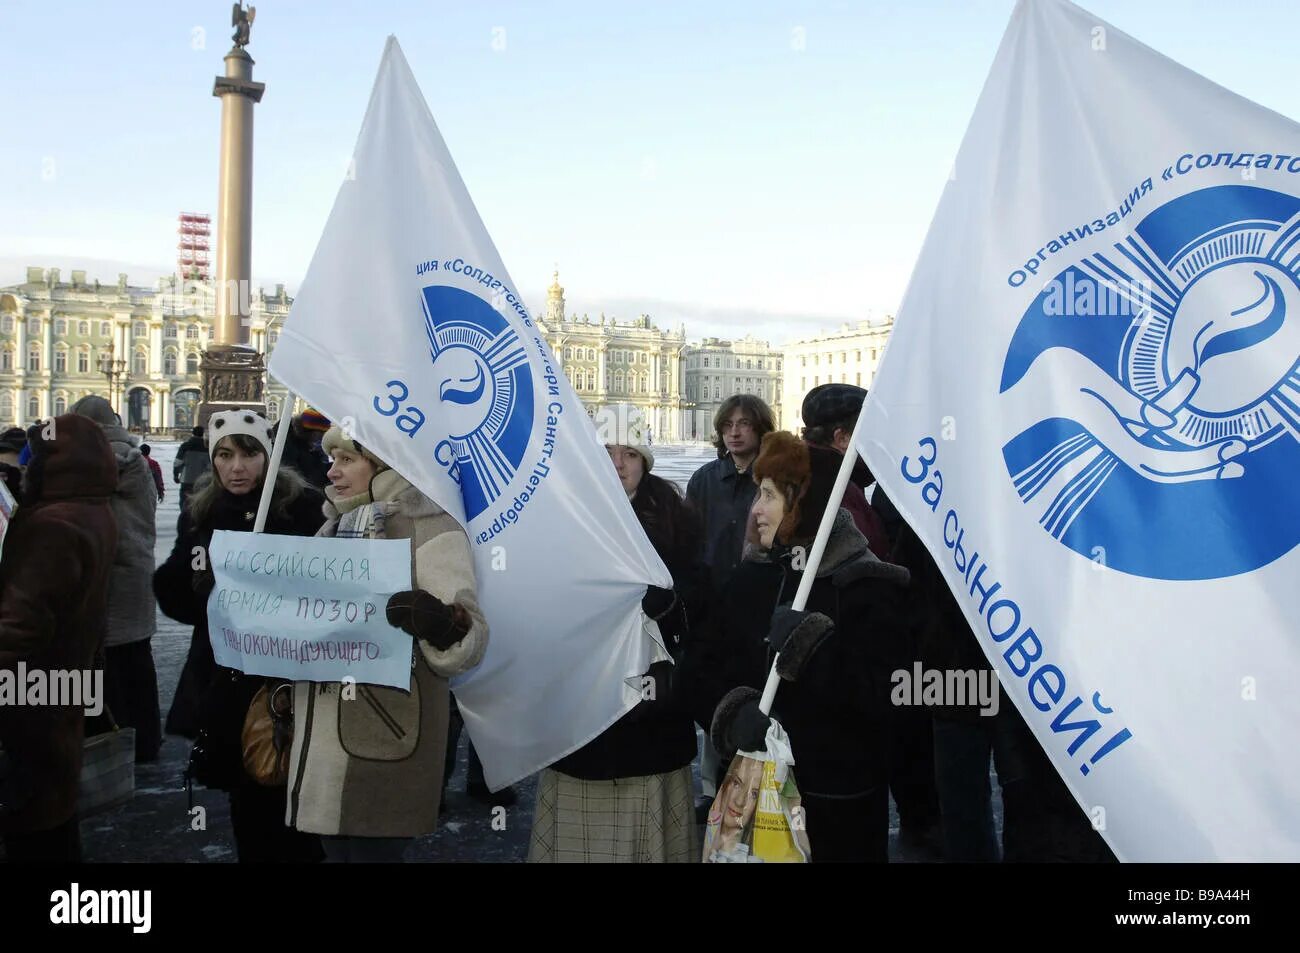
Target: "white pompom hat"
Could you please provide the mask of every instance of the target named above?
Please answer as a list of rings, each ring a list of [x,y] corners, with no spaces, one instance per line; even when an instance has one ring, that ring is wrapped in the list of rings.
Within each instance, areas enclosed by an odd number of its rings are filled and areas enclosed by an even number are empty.
[[[244,435],[260,443],[269,461],[272,449],[271,426],[263,416],[250,410],[231,410],[213,413],[208,422],[206,433],[210,458],[214,456],[216,448],[222,438],[234,435]]]

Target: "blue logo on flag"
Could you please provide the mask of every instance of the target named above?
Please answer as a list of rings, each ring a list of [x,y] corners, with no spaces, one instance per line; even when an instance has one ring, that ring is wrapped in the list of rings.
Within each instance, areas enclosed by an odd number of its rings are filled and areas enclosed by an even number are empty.
[[[423,305],[439,405],[438,420],[445,425],[448,436],[435,448],[435,458],[460,485],[467,519],[472,521],[506,490],[519,467],[532,434],[534,393],[527,353],[512,325],[486,301],[469,292],[449,286],[433,285],[423,288]]]
[[[1272,190],[1248,186],[1219,186],[1181,196],[1150,212],[1123,241],[1080,260],[1054,277],[1026,311],[1008,347],[1000,390],[1005,399],[1042,416],[1006,442],[1002,454],[1016,491],[1046,531],[1072,550],[1129,574],[1169,580],[1214,579],[1248,572],[1271,563],[1300,544],[1300,218],[1300,198]]]

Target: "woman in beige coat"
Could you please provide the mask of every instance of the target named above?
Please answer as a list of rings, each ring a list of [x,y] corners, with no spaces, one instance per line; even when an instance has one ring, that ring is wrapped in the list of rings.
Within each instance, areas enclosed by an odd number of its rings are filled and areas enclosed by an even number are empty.
[[[318,535],[344,538],[411,539],[414,589],[394,594],[387,605],[387,621],[414,636],[410,692],[374,685],[346,686],[356,697],[340,699],[344,686],[334,683],[297,682],[294,693],[294,731],[288,791],[287,822],[299,830],[320,834],[328,860],[337,862],[400,861],[412,838],[435,830],[438,815],[449,712],[448,678],[477,666],[487,645],[487,625],[479,608],[469,538],[453,518],[372,453],[349,438],[336,425],[325,435],[321,446],[331,459],[325,523]]]

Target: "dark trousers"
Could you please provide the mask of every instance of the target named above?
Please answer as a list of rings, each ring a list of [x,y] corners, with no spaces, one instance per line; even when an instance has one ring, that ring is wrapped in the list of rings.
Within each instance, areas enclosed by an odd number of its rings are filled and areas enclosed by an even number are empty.
[[[6,834],[3,838],[7,862],[13,864],[68,864],[81,862],[81,852],[79,819],[74,815],[71,819],[53,828],[42,831]]]
[[[324,836],[321,841],[327,863],[404,863],[405,853],[415,838],[377,837],[358,837]]]
[[[977,718],[973,720],[953,720],[935,717],[933,725],[934,764],[940,809],[945,861],[951,862],[996,862],[1000,857],[995,831],[991,799],[990,762],[995,740],[995,718]]]
[[[889,722],[889,787],[897,806],[901,827],[909,829],[923,830],[939,820],[939,804],[935,776],[935,754],[930,711],[923,706],[890,706]]]
[[[135,728],[136,762],[151,762],[157,759],[162,739],[161,722],[156,673],[151,647],[151,639],[105,648],[105,703],[114,720],[121,727]]]
[[[888,786],[883,783],[864,794],[850,797],[833,797],[800,792],[813,863],[885,863],[888,859],[888,835],[889,827]]]
[[[448,739],[445,757],[445,768],[443,778],[443,787],[444,791],[455,768],[459,738],[464,729],[464,722],[453,695],[451,701],[448,728]],[[467,787],[486,786],[482,764],[471,741],[467,739]]]
[[[1054,862],[1077,863],[1115,862],[1116,858],[1071,793],[1019,714],[1008,704],[998,714],[997,741],[994,752],[1004,807],[1003,858],[1004,862]]]
[[[230,815],[239,863],[313,863],[322,861],[324,857],[319,836],[298,831],[285,825],[286,803],[286,789],[282,787],[265,787],[247,778],[229,793]]]

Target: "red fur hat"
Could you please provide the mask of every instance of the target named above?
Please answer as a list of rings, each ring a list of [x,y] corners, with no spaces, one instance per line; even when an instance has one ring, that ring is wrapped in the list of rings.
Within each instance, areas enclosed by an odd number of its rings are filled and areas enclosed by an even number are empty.
[[[808,445],[794,435],[784,431],[775,431],[763,436],[759,455],[753,467],[753,478],[757,484],[766,478],[771,478],[785,498],[787,511],[777,531],[777,540],[784,544],[809,542],[814,538],[835,481],[841,459],[837,452]]]

